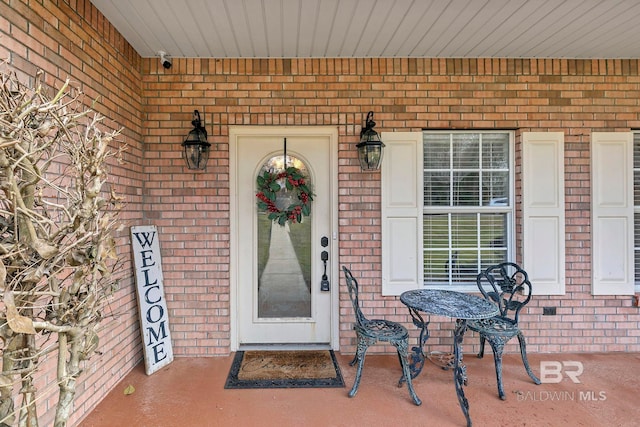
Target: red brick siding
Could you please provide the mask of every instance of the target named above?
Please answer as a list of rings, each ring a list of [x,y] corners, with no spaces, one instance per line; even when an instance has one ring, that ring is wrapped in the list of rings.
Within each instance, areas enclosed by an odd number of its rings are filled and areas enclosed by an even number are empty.
[[[10,69],[16,72],[22,82],[33,86],[37,69],[44,71],[42,83],[52,91],[60,88],[66,78],[70,78],[72,87],[83,92],[93,108],[105,117],[105,129],[123,129],[119,141],[127,146],[124,165],[113,164],[109,177],[116,187],[116,191],[126,197],[126,207],[122,217],[127,225],[139,224],[143,220],[142,187],[146,176],[142,173],[143,139],[141,69],[142,59],[88,0],[1,0],[0,5],[0,58],[8,60]],[[71,425],[97,404],[107,392],[115,386],[122,376],[140,362],[142,355],[130,255],[128,228],[119,235],[119,251],[124,257],[118,291],[110,301],[100,335],[100,355],[96,355],[84,366],[85,371],[79,380]],[[40,425],[52,425],[57,396],[55,360],[48,356],[41,371],[38,407]]]
[[[143,78],[148,120],[159,125],[149,128],[147,159],[150,176],[145,191],[149,214],[164,232],[165,266],[174,319],[176,354],[227,354],[229,342],[228,210],[228,125],[336,125],[339,130],[339,212],[340,263],[348,265],[361,280],[364,309],[370,315],[383,316],[410,324],[405,307],[394,297],[380,297],[380,174],[360,172],[354,148],[365,113],[374,109],[378,131],[414,131],[422,129],[516,129],[516,177],[520,177],[521,135],[522,131],[561,131],[565,133],[567,229],[567,296],[535,298],[523,320],[529,336],[530,352],[571,351],[640,351],[637,334],[640,318],[629,297],[594,297],[590,295],[590,132],[595,131],[627,131],[640,125],[638,98],[639,92],[638,60],[441,59],[176,59],[170,71],[162,68],[157,59],[144,60]],[[206,122],[213,126],[214,156],[206,173],[187,173],[179,156],[180,144],[190,127],[191,112],[195,108],[206,112]],[[352,315],[347,295],[341,287],[341,350],[352,353],[355,343],[351,327]],[[430,347],[444,350],[450,345],[451,321],[435,318]],[[517,183],[518,259],[521,255],[521,183]],[[558,316],[541,316],[542,306],[558,306]],[[193,215],[196,207],[207,215]]]

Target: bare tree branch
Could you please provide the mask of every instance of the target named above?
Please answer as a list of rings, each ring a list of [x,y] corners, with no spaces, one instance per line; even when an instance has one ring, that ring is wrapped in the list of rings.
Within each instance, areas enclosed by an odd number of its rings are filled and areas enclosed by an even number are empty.
[[[77,380],[82,371],[81,364],[95,352],[98,346],[98,326],[103,317],[103,308],[116,283],[114,271],[119,262],[113,236],[119,226],[118,215],[123,203],[112,187],[107,189],[109,159],[119,160],[123,149],[110,147],[120,133],[103,129],[102,117],[86,108],[80,92],[72,95],[68,79],[50,98],[39,83],[35,89],[26,88],[2,63],[0,73],[0,190],[6,196],[0,199],[0,294],[4,298],[0,308],[0,352],[2,368],[0,375],[0,425],[38,426],[36,403],[38,399],[34,381],[43,359],[56,354],[59,396],[54,425],[64,427],[71,413]],[[34,80],[41,81],[39,73]]]

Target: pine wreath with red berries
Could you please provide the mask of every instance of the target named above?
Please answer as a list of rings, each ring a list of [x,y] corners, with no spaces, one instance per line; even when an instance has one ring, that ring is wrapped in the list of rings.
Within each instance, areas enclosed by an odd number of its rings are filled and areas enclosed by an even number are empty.
[[[257,206],[260,212],[268,212],[268,218],[282,226],[288,222],[295,223],[300,223],[303,216],[309,216],[311,212],[311,203],[314,195],[309,186],[305,177],[299,169],[294,167],[287,167],[284,171],[273,173],[266,171],[257,177],[257,182],[258,192],[255,194],[258,199]],[[292,193],[292,203],[284,209],[278,208],[276,204],[277,193],[281,191],[283,186],[278,182],[284,178],[285,188]]]

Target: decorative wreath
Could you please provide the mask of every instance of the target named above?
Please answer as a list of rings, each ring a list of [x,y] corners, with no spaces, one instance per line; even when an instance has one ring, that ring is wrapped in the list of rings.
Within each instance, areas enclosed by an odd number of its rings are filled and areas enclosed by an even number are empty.
[[[313,194],[300,170],[294,167],[287,167],[284,171],[276,173],[271,173],[267,171],[257,177],[258,192],[255,194],[258,199],[257,206],[259,211],[269,213],[268,218],[282,226],[287,222],[296,223],[301,222],[303,216],[309,216],[311,211],[310,205],[313,198]],[[278,208],[275,203],[277,194],[282,188],[278,181],[285,178],[286,190],[293,192],[292,197],[293,202],[284,210]]]

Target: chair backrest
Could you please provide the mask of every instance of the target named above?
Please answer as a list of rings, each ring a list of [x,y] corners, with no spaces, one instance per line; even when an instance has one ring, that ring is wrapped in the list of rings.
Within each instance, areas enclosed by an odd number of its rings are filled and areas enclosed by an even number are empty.
[[[500,263],[489,267],[477,276],[477,284],[484,297],[488,300],[498,305],[502,317],[510,318],[517,323],[520,311],[530,300],[532,296],[532,286],[529,280],[528,275],[519,265],[511,262]]]
[[[352,303],[355,315],[357,325],[362,327],[366,322],[366,318],[360,309],[358,291],[358,285],[357,281],[353,276],[349,269],[344,266],[342,267],[346,280],[350,299]]]

